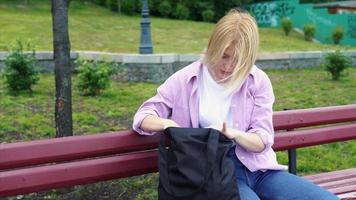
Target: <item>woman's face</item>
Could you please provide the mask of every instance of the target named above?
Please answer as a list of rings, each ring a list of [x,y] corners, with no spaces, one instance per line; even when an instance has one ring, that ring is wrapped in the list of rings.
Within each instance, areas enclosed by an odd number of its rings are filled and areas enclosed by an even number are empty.
[[[212,69],[212,75],[215,81],[219,81],[223,80],[231,75],[234,69],[234,66],[232,66],[234,58],[233,57],[235,52],[234,45],[230,45],[229,47],[225,49],[223,56],[219,62],[218,63],[216,67]]]

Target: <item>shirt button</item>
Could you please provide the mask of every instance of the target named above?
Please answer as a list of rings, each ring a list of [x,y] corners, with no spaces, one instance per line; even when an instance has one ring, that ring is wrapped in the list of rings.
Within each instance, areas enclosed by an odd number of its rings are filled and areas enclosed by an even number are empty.
[[[246,158],[243,156],[240,158],[243,160]]]
[[[234,107],[232,108],[236,107],[236,104],[232,104],[231,107]]]
[[[239,124],[237,123],[235,123],[235,127],[239,127]]]

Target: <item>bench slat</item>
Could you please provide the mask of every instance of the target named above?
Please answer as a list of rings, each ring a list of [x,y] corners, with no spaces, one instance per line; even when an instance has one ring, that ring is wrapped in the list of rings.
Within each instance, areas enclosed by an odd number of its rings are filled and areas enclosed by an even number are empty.
[[[72,163],[65,163],[53,165],[50,165],[0,172],[0,196],[7,196],[49,190],[49,189],[73,186],[80,184],[86,184],[95,182],[139,175],[157,171],[158,155],[157,149],[152,151],[149,151],[129,154],[125,155],[120,155],[90,160],[85,160]]]
[[[314,175],[305,176],[305,178],[315,183],[320,184],[325,183],[323,182],[336,181],[342,179],[345,177],[356,177],[356,168],[351,168],[353,169],[348,169],[331,172],[327,172]]]
[[[297,148],[311,146],[328,143],[334,142],[341,141],[356,139],[356,124],[351,124],[347,125],[342,125],[305,130],[301,130],[289,132],[279,133],[275,134],[275,142],[272,148],[277,151],[285,150],[293,148]]]
[[[313,108],[284,111],[275,112],[273,116],[273,122],[275,130],[280,130],[298,128],[319,125],[338,123],[343,122],[356,121],[356,104],[350,104],[352,105],[333,106],[329,107]]]
[[[356,190],[356,185],[348,185],[350,186],[346,186],[338,188],[331,188],[327,190],[337,195],[340,194],[352,192],[355,192]]]
[[[356,177],[349,178],[347,177],[343,177],[345,178],[341,180],[341,179],[337,181],[333,181],[327,182],[320,184],[318,184],[319,186],[330,189],[333,188],[338,188],[351,185],[356,185]]]
[[[159,135],[152,136],[148,137],[139,135],[132,131],[120,131],[120,132],[91,135],[67,137],[42,140],[7,144],[0,145],[0,170],[54,162],[59,162],[99,156],[103,156],[134,151],[146,150],[150,149],[157,148],[159,139]],[[307,130],[294,131],[290,133],[279,133],[275,135],[275,143],[273,148],[277,151],[298,147],[302,147],[331,142],[342,141],[356,138],[356,124],[331,127]],[[98,148],[92,148],[96,146]]]
[[[315,175],[305,176],[305,178],[311,181],[324,188],[333,193],[338,195],[340,194],[349,193],[353,194],[353,192],[356,192],[356,168],[351,168],[353,169],[339,170],[341,171],[328,172]],[[345,199],[344,197],[342,198],[339,196],[341,199]]]
[[[145,150],[153,149],[158,147],[159,135],[148,137],[142,136],[130,130],[131,131],[124,131],[91,135],[76,136],[59,138],[55,138],[42,140],[3,144],[0,145],[0,170],[9,169],[33,165],[56,162],[67,161],[86,158],[110,155],[114,154]]]
[[[343,200],[355,200],[356,198],[356,191],[354,192],[350,192],[338,195],[339,198]]]

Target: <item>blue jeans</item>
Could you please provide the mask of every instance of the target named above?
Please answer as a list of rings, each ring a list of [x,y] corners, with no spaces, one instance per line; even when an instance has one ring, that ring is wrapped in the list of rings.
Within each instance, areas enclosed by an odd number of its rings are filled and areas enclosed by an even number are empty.
[[[301,177],[296,176],[287,172],[279,170],[268,170],[264,172],[261,171],[251,172],[245,167],[235,155],[234,150],[230,150],[229,157],[233,160],[235,167],[235,175],[240,194],[241,200],[302,200],[335,200],[340,199],[334,195],[326,190]]]

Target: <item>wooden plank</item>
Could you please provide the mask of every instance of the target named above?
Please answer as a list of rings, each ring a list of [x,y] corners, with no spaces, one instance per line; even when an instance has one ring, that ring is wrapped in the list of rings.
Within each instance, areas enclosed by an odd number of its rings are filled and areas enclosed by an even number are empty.
[[[354,192],[350,192],[342,194],[339,194],[338,197],[343,200],[355,200],[356,198],[356,191]]]
[[[340,141],[344,141],[349,140],[356,139],[356,124],[351,124],[349,125],[343,125],[328,127],[319,128],[315,129],[301,130],[275,134],[275,142],[272,148],[276,151],[286,150],[288,149],[305,147],[322,144]]]
[[[327,190],[337,195],[340,194],[352,192],[355,192],[356,190],[356,185],[351,185],[347,186],[338,188],[331,188]]]
[[[345,177],[356,177],[356,168],[351,168],[353,169],[347,169],[330,172],[321,173],[314,175],[305,176],[305,178],[315,183],[320,184],[325,183],[323,182],[336,181],[342,179]]]
[[[21,167],[46,163],[66,161],[85,158],[123,153],[131,151],[136,151],[152,149],[158,146],[159,135],[151,136],[141,136],[132,131],[120,131],[120,132],[68,137],[15,143],[7,144],[0,144],[0,170],[11,168]],[[340,141],[348,140],[356,138],[356,124],[344,125],[340,126],[298,131],[276,134],[275,137],[275,143],[273,147],[276,151],[285,150],[290,148],[310,146],[312,145]]]
[[[148,137],[142,136],[130,130],[117,132],[97,134],[91,135],[77,136],[30,141],[6,144],[0,144],[0,170],[22,167],[47,163],[66,161],[101,156],[109,155],[134,151],[153,149],[158,147],[159,135]]]
[[[350,193],[350,196],[354,192],[356,192],[356,168],[352,168],[352,169],[341,170],[332,172],[328,172],[314,175],[306,176],[305,177],[306,179],[311,180],[311,181],[337,195],[341,194]]]
[[[350,177],[352,178],[346,177],[342,177],[342,179],[334,181],[325,182],[320,184],[317,184],[320,186],[328,189],[335,188],[340,188],[346,186],[352,185],[356,185],[356,176],[354,177]]]
[[[86,184],[95,182],[144,174],[157,171],[158,155],[157,150],[114,156],[90,160],[86,160],[70,163],[66,163],[51,165],[47,165],[22,169],[6,171],[2,171],[0,174],[0,197],[43,191],[55,188],[68,187],[81,184]]]
[[[338,123],[345,122],[356,121],[356,104],[350,104],[352,105],[335,106],[316,108],[301,109],[295,110],[283,111],[275,112],[273,116],[273,122],[275,130],[282,130],[319,125]]]

